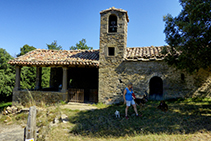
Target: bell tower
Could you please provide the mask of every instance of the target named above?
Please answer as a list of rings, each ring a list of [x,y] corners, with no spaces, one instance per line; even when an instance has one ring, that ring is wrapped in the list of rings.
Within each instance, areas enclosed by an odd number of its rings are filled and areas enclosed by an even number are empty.
[[[100,61],[102,66],[104,62],[107,63],[112,63],[110,64],[121,62],[123,59],[126,51],[127,39],[127,25],[129,21],[127,11],[126,11],[122,9],[118,9],[114,7],[107,9],[100,12],[101,17],[100,34]]]
[[[120,100],[122,97],[122,92],[120,88],[119,87],[120,83],[118,80],[120,79],[120,75],[116,70],[117,67],[121,65],[126,54],[127,38],[127,26],[129,21],[127,11],[113,7],[108,9],[107,9],[100,12],[101,18],[100,17],[101,22],[100,27],[100,39],[99,60],[99,79],[98,100],[99,102],[108,103],[113,103],[117,100]]]

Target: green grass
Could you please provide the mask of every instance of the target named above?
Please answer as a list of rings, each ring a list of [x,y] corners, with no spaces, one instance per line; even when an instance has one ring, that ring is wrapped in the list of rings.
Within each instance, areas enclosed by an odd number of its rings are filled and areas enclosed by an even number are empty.
[[[1,104],[0,102],[0,111],[6,107],[13,105],[12,104],[12,102],[5,102],[7,103],[2,102]]]
[[[121,104],[117,105],[107,105],[100,103],[91,105],[99,108],[97,109],[93,110],[81,111],[79,110],[63,109],[59,107],[63,105],[61,104],[56,106],[46,107],[44,108],[46,109],[37,113],[37,125],[40,129],[40,133],[45,136],[37,140],[44,140],[45,137],[49,137],[45,140],[62,140],[66,141],[71,140],[136,140],[166,140],[164,141],[173,140],[208,140],[211,136],[211,99],[192,99],[176,99],[165,101],[168,105],[169,109],[167,112],[163,112],[155,107],[159,106],[159,101],[149,101],[144,108],[138,107],[138,111],[144,116],[137,118],[134,113],[134,111],[131,106],[128,112],[129,118],[128,120],[124,118],[125,105]],[[56,116],[63,113],[67,115],[69,119],[69,123],[60,123],[56,126],[50,127],[48,126],[53,120]],[[15,115],[17,116],[12,118],[19,123],[22,121],[26,121],[27,117],[23,114],[21,115]],[[117,109],[121,114],[121,118],[116,118],[114,114]],[[6,118],[6,116],[2,116],[2,118]]]
[[[106,108],[110,106],[111,105],[107,105],[102,103],[98,103],[96,104],[92,104],[92,106],[94,106],[98,108]]]
[[[142,118],[136,118],[132,106],[129,110],[129,120],[124,119],[124,115],[125,105],[115,105],[109,106],[105,108],[92,111],[82,111],[78,112],[75,116],[70,116],[70,123],[75,124],[74,128],[70,128],[70,134],[80,136],[85,136],[95,138],[107,137],[118,138],[123,136],[127,136],[134,137],[138,135],[147,135],[152,134],[157,135],[166,134],[164,135],[181,134],[193,134],[197,132],[207,132],[211,131],[211,112],[210,99],[203,99],[199,100],[189,99],[180,99],[176,100],[170,100],[166,102],[169,107],[169,111],[165,113],[161,111],[156,108],[160,102],[156,101],[149,101],[144,109],[140,109],[143,116]],[[121,118],[116,118],[114,114],[115,110],[119,110],[121,114]]]

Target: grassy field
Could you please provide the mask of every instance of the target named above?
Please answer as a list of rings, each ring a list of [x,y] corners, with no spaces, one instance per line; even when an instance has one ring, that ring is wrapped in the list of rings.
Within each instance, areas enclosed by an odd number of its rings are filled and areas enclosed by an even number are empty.
[[[163,112],[160,110],[156,109],[159,103],[158,101],[149,101],[145,107],[141,109],[142,117],[136,117],[132,108],[132,106],[129,110],[129,118],[128,120],[124,118],[124,113],[125,105],[113,105],[109,106],[102,104],[97,104],[98,109],[94,110],[87,111],[83,111],[67,109],[62,109],[59,107],[63,105],[57,105],[53,107],[45,107],[45,110],[37,113],[37,125],[40,129],[40,136],[37,140],[60,140],[64,141],[73,140],[138,140],[163,140],[167,141],[171,140],[175,141],[180,140],[184,141],[195,140],[211,140],[211,99],[179,99],[177,100],[167,101],[169,108],[168,112]],[[67,123],[60,123],[55,126],[48,126],[53,120],[56,116],[63,114],[63,113],[68,116],[69,122]],[[27,121],[27,114],[22,113],[13,117],[13,120],[20,124]],[[114,114],[115,110],[119,110],[121,114],[121,118],[116,118]],[[2,123],[6,116],[0,115],[1,121]],[[139,111],[140,113],[140,109],[138,106]]]

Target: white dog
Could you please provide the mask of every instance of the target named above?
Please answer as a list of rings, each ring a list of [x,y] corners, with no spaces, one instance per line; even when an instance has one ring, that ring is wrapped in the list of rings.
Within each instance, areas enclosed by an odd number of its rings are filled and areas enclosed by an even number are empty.
[[[117,119],[118,116],[120,119],[120,112],[116,110],[115,114]]]

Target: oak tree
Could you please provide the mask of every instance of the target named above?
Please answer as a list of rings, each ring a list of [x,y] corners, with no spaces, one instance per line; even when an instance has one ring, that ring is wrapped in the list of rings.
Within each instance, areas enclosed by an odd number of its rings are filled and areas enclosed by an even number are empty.
[[[192,72],[196,71],[201,68],[209,68],[211,65],[211,8],[211,0],[180,0],[180,2],[182,9],[178,16],[174,17],[169,14],[166,16],[164,16],[165,28],[164,32],[166,36],[166,41],[169,46],[168,48],[170,53],[168,55],[165,59],[169,64],[175,66],[179,69],[183,69],[189,71],[187,72]],[[167,48],[164,48],[163,53],[167,53],[166,50]]]
[[[71,46],[70,49],[71,50],[89,50],[93,49],[93,47],[89,47],[86,43],[86,39],[82,39],[81,42],[80,40],[78,44],[77,42],[75,46]]]

